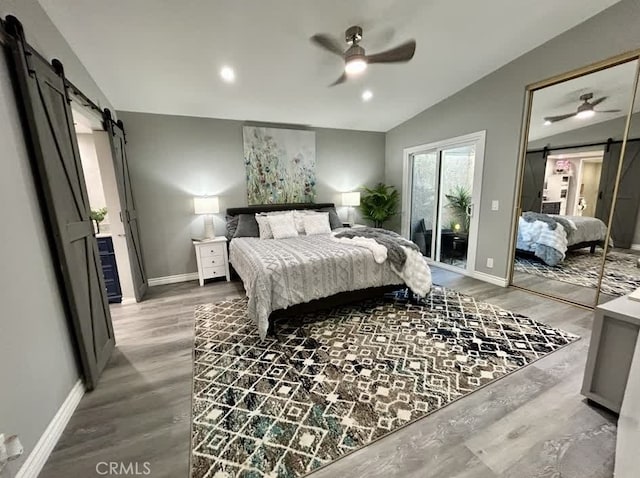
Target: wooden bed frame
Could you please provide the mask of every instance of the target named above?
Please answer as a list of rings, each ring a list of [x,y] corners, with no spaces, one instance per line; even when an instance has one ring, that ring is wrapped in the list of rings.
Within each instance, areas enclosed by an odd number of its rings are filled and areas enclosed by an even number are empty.
[[[269,318],[269,324],[268,335],[276,335],[275,325],[275,321],[302,314],[329,309],[356,302],[368,299],[380,298],[386,293],[405,287],[399,284],[343,292],[330,296],[291,306],[286,309],[279,309],[272,312]],[[326,208],[335,208],[334,203],[288,203],[286,204],[258,205],[226,209],[227,217],[233,217],[242,214],[253,214],[267,212],[295,210],[312,210]],[[233,271],[234,276],[239,276],[235,270]],[[231,263],[229,268],[233,269]]]

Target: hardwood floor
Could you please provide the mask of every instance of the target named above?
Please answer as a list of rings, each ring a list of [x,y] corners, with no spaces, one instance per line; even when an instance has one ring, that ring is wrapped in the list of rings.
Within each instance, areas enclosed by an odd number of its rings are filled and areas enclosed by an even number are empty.
[[[591,312],[512,289],[505,289],[433,267],[434,282],[580,335],[581,340],[448,406],[441,410],[312,474],[312,478],[339,477],[517,477],[608,478],[612,476],[616,434],[615,417],[607,412],[589,405],[579,393],[590,332]],[[112,307],[117,343],[117,349],[97,389],[84,397],[40,477],[100,477],[95,466],[101,462],[139,463],[140,471],[147,461],[153,477],[187,478],[188,474],[192,373],[193,305],[244,295],[240,282],[217,282],[200,288],[196,282],[151,288],[144,303]]]

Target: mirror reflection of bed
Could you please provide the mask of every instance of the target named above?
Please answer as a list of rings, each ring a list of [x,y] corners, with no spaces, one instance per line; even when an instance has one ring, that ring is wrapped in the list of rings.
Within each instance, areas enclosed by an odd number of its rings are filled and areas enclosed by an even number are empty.
[[[640,190],[637,179],[640,175],[640,141],[627,141],[617,198],[615,193],[626,121],[637,63],[632,61],[534,91],[530,114],[529,133],[523,173],[512,283],[523,288],[590,306],[594,306],[600,286],[600,303],[631,292],[640,286],[640,246]],[[640,117],[633,128],[634,113],[629,138],[640,138]],[[594,110],[599,113],[580,114],[580,107]],[[607,254],[603,249],[608,235],[610,239]],[[609,219],[613,209],[612,228],[608,233]]]

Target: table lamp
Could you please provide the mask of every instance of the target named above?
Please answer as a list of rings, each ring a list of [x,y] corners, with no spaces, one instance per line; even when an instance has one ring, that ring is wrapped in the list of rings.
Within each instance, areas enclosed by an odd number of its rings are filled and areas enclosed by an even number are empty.
[[[204,235],[205,239],[211,239],[215,238],[215,232],[213,222],[213,214],[219,213],[219,199],[215,196],[210,196],[208,197],[194,197],[194,213],[198,215],[204,215]]]
[[[353,214],[353,207],[360,206],[360,192],[346,192],[342,194],[342,205],[348,207],[348,222],[352,227],[354,223]]]

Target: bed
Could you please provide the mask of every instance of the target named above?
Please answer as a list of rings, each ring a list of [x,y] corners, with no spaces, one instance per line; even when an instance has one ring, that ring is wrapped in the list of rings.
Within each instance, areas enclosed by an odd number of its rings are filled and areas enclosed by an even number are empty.
[[[338,242],[332,239],[330,234],[264,240],[254,237],[235,237],[229,243],[229,261],[243,282],[248,299],[248,314],[257,324],[259,335],[264,338],[269,330],[272,312],[286,309],[299,304],[306,304],[326,298],[344,297],[344,293],[352,291],[362,291],[380,294],[381,290],[398,289],[404,282],[392,269],[388,261],[378,264],[369,250]],[[260,206],[229,209],[227,213],[229,219],[240,214],[253,214],[267,211],[297,209],[316,209],[333,207],[333,203],[296,205]]]
[[[607,233],[607,225],[598,218],[583,216],[569,216],[551,215],[539,213],[525,212],[519,219],[516,251],[521,254],[532,254],[552,266],[557,265],[563,261],[567,251],[589,248],[592,254],[597,246],[603,246]]]

